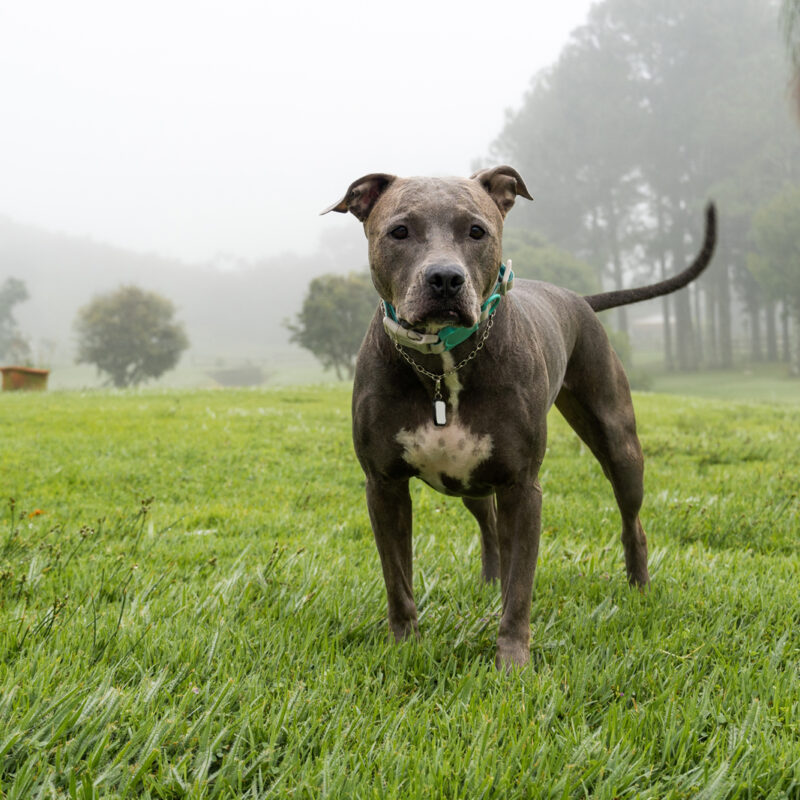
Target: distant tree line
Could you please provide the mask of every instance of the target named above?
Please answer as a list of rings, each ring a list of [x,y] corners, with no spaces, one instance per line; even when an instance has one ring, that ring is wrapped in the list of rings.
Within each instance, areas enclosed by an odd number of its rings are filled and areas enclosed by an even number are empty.
[[[576,31],[556,63],[536,76],[520,108],[510,114],[492,149],[494,160],[510,162],[523,173],[538,202],[518,209],[510,225],[534,229],[593,267],[597,280],[615,287],[665,277],[683,268],[698,247],[702,233],[702,208],[709,197],[716,200],[720,213],[720,239],[714,264],[694,288],[663,299],[663,348],[667,367],[688,370],[701,366],[732,366],[736,300],[743,305],[752,360],[789,359],[790,318],[797,333],[797,363],[800,367],[800,201],[800,135],[786,103],[787,69],[778,34],[776,5],[766,0],[605,0],[593,6],[586,25]],[[628,331],[627,309],[617,310],[616,327]]]

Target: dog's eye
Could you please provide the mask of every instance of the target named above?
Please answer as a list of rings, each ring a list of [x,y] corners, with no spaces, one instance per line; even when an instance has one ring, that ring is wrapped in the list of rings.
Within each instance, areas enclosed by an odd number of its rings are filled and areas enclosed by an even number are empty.
[[[477,225],[472,225],[469,233],[470,237],[477,240],[482,238],[485,234],[484,229]]]
[[[408,234],[408,230],[406,226],[401,225],[390,231],[390,235],[395,239],[400,240],[407,238]]]

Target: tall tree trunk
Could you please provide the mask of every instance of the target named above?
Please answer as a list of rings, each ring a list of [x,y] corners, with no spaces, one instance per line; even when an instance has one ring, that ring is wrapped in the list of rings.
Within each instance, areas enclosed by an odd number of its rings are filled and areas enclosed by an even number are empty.
[[[708,288],[704,293],[705,297],[705,306],[707,322],[708,344],[707,362],[709,366],[714,367],[719,366],[719,356],[717,334],[717,303],[715,295],[713,282],[711,282]]]
[[[612,264],[614,288],[619,290],[624,288],[624,279],[621,252],[618,233],[618,214],[614,198],[610,197],[608,203],[608,243]],[[619,306],[616,311],[618,329],[627,336],[629,332],[628,319],[628,311],[626,306]]]
[[[628,311],[626,306],[620,306],[616,309],[617,315],[617,326],[620,332],[624,333],[626,336],[629,334]],[[615,261],[614,267],[615,275],[615,284],[618,288],[622,288],[623,284],[622,277],[622,271],[619,262]]]
[[[665,367],[670,372],[675,370],[675,366],[672,341],[671,322],[670,316],[671,312],[669,298],[666,294],[662,299],[663,333]]]
[[[694,331],[692,327],[692,311],[688,289],[682,289],[673,295],[673,301],[675,305],[675,348],[678,364],[678,369],[684,372],[688,372],[697,368],[694,346]],[[686,246],[683,240],[683,229],[673,232],[673,263],[672,268],[673,272],[679,272],[686,263]],[[675,226],[680,228],[680,222]]]
[[[673,295],[675,307],[676,325],[676,344],[677,366],[680,371],[694,371],[697,366],[691,308],[689,293],[686,289],[681,289]],[[686,263],[686,250],[681,223],[677,222],[673,231],[673,254],[674,258],[673,271],[676,273],[683,269]]]
[[[595,268],[597,276],[597,284],[600,291],[604,291],[604,280],[606,268],[604,254],[604,236],[598,220],[598,210],[595,206],[589,213],[590,229],[590,239],[591,249],[597,255],[591,261],[591,265]]]
[[[800,298],[798,301],[795,305],[795,313],[792,322],[796,338],[795,361],[792,370],[792,374],[800,378]]]
[[[730,369],[733,365],[732,325],[730,282],[730,266],[726,263],[720,271],[721,273],[716,294],[719,312],[719,366],[724,369]]]
[[[777,349],[778,349],[777,342],[776,309],[776,304],[774,300],[770,300],[765,303],[766,337],[766,357],[768,362],[774,363],[778,360]]]
[[[785,363],[790,363],[791,357],[789,322],[790,316],[788,303],[784,299],[781,304],[782,351],[781,360]]]
[[[691,296],[693,300],[694,323],[695,337],[695,346],[696,360],[698,365],[703,364],[705,360],[703,328],[703,320],[701,300],[701,292],[699,284],[694,284],[691,288]]]
[[[751,290],[748,294],[747,302],[747,306],[751,324],[750,337],[750,358],[753,363],[758,363],[763,361],[763,352],[761,332],[760,307],[760,303],[755,291]]]
[[[662,296],[662,313],[664,360],[665,366],[668,371],[674,371],[675,367],[672,338],[671,319],[670,315],[671,311],[669,296]],[[659,245],[659,255],[658,260],[660,273],[659,278],[662,282],[668,277],[667,270],[667,254],[662,244],[665,240],[664,215],[660,199],[656,204]]]
[[[693,371],[696,367],[696,363],[694,351],[694,340],[689,299],[685,290],[680,290],[674,297],[676,316],[676,340],[677,362],[678,369],[682,371]]]

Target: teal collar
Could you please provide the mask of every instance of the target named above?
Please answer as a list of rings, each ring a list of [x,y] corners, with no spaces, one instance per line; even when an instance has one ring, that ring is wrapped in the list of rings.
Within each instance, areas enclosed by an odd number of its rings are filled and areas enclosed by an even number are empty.
[[[403,346],[409,347],[425,354],[438,354],[451,350],[472,336],[478,329],[481,323],[494,314],[501,299],[513,286],[514,275],[511,267],[513,263],[509,259],[507,264],[501,264],[496,284],[491,294],[481,306],[481,314],[478,322],[470,327],[446,326],[435,334],[428,334],[407,328],[400,324],[395,308],[389,302],[381,301],[384,312],[383,326],[386,332],[392,340]]]

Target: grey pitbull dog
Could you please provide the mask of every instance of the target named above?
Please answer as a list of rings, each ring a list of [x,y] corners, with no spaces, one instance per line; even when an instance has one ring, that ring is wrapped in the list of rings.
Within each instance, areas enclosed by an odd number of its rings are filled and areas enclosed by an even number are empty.
[[[502,222],[518,196],[532,199],[520,175],[509,166],[480,171],[469,179],[401,178],[386,174],[368,174],[350,185],[343,199],[324,211],[352,212],[365,226],[373,282],[382,302],[368,330],[357,359],[352,402],[354,446],[366,478],[367,505],[386,585],[389,627],[397,641],[419,633],[412,584],[412,512],[408,479],[417,477],[444,494],[459,496],[480,525],[483,577],[487,582],[500,578],[502,601],[496,656],[497,667],[521,666],[529,660],[530,612],[539,541],[542,493],[537,476],[545,454],[548,409],[554,404],[595,455],[612,486],[622,518],[622,538],[628,581],[639,588],[649,584],[646,537],[638,517],[643,497],[643,463],[628,381],[595,312],[672,292],[694,279],[711,260],[716,236],[715,210],[707,206],[704,248],[688,269],[671,279],[652,286],[583,297],[544,282],[518,280],[509,294],[511,269],[501,265]]]

